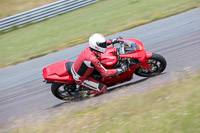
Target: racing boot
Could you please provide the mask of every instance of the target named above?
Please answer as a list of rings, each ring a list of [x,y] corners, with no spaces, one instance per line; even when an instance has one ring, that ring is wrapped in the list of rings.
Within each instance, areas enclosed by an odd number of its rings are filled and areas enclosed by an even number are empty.
[[[99,91],[95,90],[90,90],[90,94],[99,95],[107,92],[107,86],[101,83],[99,85]]]

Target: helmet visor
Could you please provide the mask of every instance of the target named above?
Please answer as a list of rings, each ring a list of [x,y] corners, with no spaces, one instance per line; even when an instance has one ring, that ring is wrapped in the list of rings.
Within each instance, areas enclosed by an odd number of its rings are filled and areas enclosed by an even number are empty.
[[[102,43],[97,42],[97,46],[98,46],[102,48],[107,48],[107,43],[106,42],[102,42]]]

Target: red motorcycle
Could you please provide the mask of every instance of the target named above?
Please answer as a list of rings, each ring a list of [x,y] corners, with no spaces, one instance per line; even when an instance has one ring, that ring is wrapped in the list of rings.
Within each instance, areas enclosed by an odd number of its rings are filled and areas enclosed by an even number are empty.
[[[94,71],[91,76],[95,79],[108,86],[112,86],[132,79],[134,73],[139,76],[146,77],[150,77],[158,75],[165,70],[167,64],[165,58],[161,55],[149,52],[146,52],[142,42],[138,40],[131,38],[124,39],[118,39],[118,43],[117,43],[111,47],[107,47],[106,53],[99,53],[99,59],[102,65],[107,69],[118,68],[125,64],[127,69],[128,70],[119,75],[112,77],[102,77],[98,71]],[[62,100],[70,100],[78,98],[89,97],[89,89],[81,87],[76,85],[72,76],[71,72],[71,68],[74,62],[70,60],[64,60],[59,62],[58,62],[48,66],[43,69],[43,78],[46,83],[52,83],[51,90],[54,96]]]

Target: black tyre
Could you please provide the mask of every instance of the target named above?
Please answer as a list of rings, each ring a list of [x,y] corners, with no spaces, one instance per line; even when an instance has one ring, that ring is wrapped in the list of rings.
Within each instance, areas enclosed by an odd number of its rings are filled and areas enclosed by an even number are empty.
[[[167,63],[164,57],[158,54],[152,53],[152,57],[148,60],[148,63],[151,68],[151,70],[148,70],[144,68],[140,67],[139,66],[135,72],[136,75],[144,77],[152,77],[158,75],[164,71],[167,65]]]
[[[51,88],[51,90],[54,96],[59,99],[63,100],[67,97],[69,96],[68,92],[65,90],[64,85],[65,84],[59,83],[52,83]]]

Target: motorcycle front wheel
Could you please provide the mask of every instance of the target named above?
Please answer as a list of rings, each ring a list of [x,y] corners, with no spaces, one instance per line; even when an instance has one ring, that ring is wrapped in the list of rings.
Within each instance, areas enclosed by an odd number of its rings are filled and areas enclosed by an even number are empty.
[[[165,69],[167,65],[167,63],[164,57],[158,54],[152,53],[152,56],[149,60],[148,58],[148,63],[151,68],[150,70],[140,67],[137,68],[135,72],[136,75],[144,77],[151,77],[156,76],[163,72]]]

